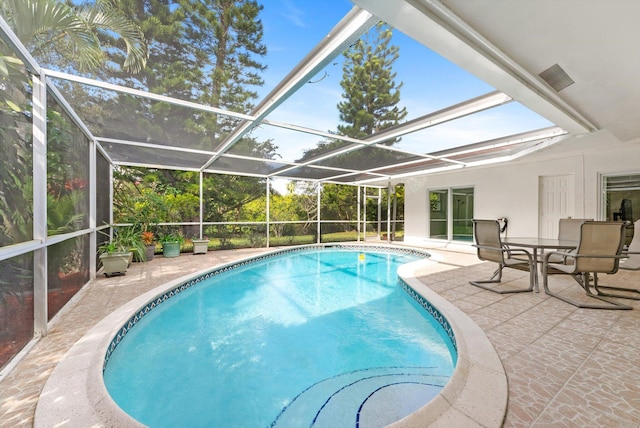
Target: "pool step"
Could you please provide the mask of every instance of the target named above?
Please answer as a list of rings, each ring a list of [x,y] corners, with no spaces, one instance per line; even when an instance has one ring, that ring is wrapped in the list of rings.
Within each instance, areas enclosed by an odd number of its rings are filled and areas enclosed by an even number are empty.
[[[289,405],[285,407],[271,426],[276,427],[306,426],[311,427],[360,427],[383,426],[398,420],[420,408],[437,395],[450,377],[440,375],[437,369],[426,367],[386,367],[354,371],[326,379],[313,385],[298,395]]]

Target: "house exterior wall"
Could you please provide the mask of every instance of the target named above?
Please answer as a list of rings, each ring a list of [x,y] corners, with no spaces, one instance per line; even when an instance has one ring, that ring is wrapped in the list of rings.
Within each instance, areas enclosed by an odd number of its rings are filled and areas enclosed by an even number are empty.
[[[509,236],[538,236],[539,177],[571,174],[574,180],[573,217],[602,219],[600,184],[602,174],[629,173],[640,173],[640,140],[622,143],[608,134],[594,133],[562,142],[542,151],[514,161],[448,172],[409,177],[405,181],[405,243],[417,245],[428,243],[437,244],[428,238],[428,190],[472,186],[474,190],[475,218],[494,218],[507,217],[509,221]]]

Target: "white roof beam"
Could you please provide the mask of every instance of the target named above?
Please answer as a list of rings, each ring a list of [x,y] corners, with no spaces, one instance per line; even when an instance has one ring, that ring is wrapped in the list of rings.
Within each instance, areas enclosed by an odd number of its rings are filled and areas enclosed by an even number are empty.
[[[384,130],[365,139],[368,144],[372,144],[379,143],[446,122],[511,102],[512,98],[505,94],[498,91],[496,91],[471,99],[412,120],[397,126]]]
[[[254,120],[245,122],[233,131],[221,144],[217,149],[217,153],[223,153],[244,136],[255,124],[263,119],[290,96],[307,82],[337,56],[341,54],[363,34],[378,22],[377,18],[365,10],[355,6],[309,54],[268,94],[252,113]],[[203,169],[215,161],[215,156],[204,165]]]
[[[189,101],[182,100],[167,96],[148,92],[87,78],[53,70],[45,69],[46,75],[52,77],[74,82],[95,87],[148,99],[156,101],[166,102],[170,104],[176,105],[193,109],[245,120],[255,120],[255,118],[249,115],[234,112]]]

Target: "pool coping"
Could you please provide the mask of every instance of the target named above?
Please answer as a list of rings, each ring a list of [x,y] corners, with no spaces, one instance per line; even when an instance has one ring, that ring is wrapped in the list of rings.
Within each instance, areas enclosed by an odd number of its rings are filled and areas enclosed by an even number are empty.
[[[104,318],[72,346],[58,364],[48,379],[41,393],[36,409],[34,421],[34,427],[71,425],[76,426],[117,426],[140,427],[145,426],[124,412],[111,398],[106,389],[103,379],[103,370],[106,356],[118,331],[131,320],[133,314],[156,300],[159,296],[209,272],[255,260],[312,247],[333,247],[354,248],[371,251],[377,247],[392,250],[426,252],[415,248],[383,245],[319,244],[276,250],[207,268],[197,272],[188,274],[157,287],[133,299]],[[406,284],[435,307],[445,316],[455,336],[458,353],[458,361],[450,380],[437,397],[416,412],[392,425],[396,427],[441,426],[501,426],[507,407],[507,378],[496,352],[486,335],[469,317],[417,279],[418,273],[433,263],[438,263],[437,258],[431,257],[401,266],[398,273]]]
[[[508,406],[508,387],[507,376],[497,352],[484,331],[464,312],[432,290],[417,278],[427,265],[439,262],[438,258],[433,256],[429,259],[405,264],[398,269],[398,274],[403,281],[440,311],[448,321],[455,337],[458,355],[457,363],[450,380],[435,398],[412,414],[390,425],[395,428],[426,427],[474,427],[502,427]]]

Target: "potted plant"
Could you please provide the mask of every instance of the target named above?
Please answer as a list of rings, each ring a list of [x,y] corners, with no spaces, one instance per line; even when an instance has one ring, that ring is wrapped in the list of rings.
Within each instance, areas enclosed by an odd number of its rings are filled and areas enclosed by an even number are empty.
[[[142,242],[146,248],[146,255],[147,261],[153,260],[153,256],[156,252],[156,248],[155,235],[151,232],[147,231],[141,233],[140,236],[142,238]]]
[[[146,260],[148,261],[153,259],[155,252],[156,246],[154,233],[149,231],[142,231],[141,234],[141,239],[146,248],[146,254],[145,252]]]
[[[193,254],[206,254],[208,250],[209,240],[206,236],[202,239],[192,239],[193,247]]]
[[[180,253],[181,246],[184,240],[181,234],[174,233],[171,233],[164,235],[160,238],[160,242],[162,246],[163,252],[163,257],[178,257]]]
[[[130,253],[129,260],[129,265],[133,260],[145,262],[146,260],[146,247],[143,242],[139,231],[140,229],[135,226],[129,227],[119,227],[116,231],[116,235],[118,244]]]
[[[130,255],[130,251],[128,251],[115,239],[106,242],[98,247],[99,259],[103,267],[103,272],[105,276],[110,277],[116,275],[125,275],[129,263]]]

